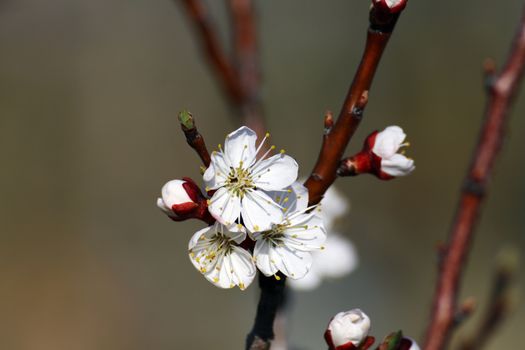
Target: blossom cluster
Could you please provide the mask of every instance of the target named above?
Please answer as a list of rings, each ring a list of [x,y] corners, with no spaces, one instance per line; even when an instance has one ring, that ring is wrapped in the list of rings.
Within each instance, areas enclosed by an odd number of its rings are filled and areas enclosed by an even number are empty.
[[[202,219],[211,225],[193,234],[188,247],[189,259],[208,281],[221,288],[230,288],[237,286],[241,289],[247,288],[255,277],[257,269],[267,276],[274,276],[279,279],[278,272],[292,279],[304,278],[312,266],[311,251],[324,249],[323,244],[327,236],[318,206],[308,207],[308,190],[297,181],[298,163],[282,150],[274,155],[275,145],[265,149],[264,145],[268,135],[256,146],[257,137],[254,131],[244,126],[227,135],[223,148],[219,144],[219,151],[212,152],[210,165],[203,174],[206,194],[202,194],[196,184],[189,179],[169,181],[162,189],[162,198],[157,199],[157,206],[176,222],[193,216]]]

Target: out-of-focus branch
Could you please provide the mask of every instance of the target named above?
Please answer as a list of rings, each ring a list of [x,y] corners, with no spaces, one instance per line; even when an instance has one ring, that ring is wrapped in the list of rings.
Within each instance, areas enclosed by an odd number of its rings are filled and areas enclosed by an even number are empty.
[[[199,156],[203,163],[206,168],[209,166],[211,161],[209,152],[208,151],[204,139],[197,129],[195,123],[194,119],[192,115],[189,111],[183,111],[179,113],[179,121],[181,125],[181,128],[185,134],[187,143],[194,149]]]
[[[228,0],[231,20],[233,28],[232,35],[234,46],[234,61],[241,91],[242,97],[236,107],[239,111],[241,119],[241,123],[250,127],[256,132],[259,138],[262,138],[266,132],[265,123],[262,111],[260,95],[261,76],[260,71],[255,12],[254,6],[252,0]]]
[[[443,259],[440,268],[437,286],[434,297],[431,320],[427,330],[424,350],[439,350],[444,348],[448,342],[454,323],[460,279],[465,261],[468,254],[475,226],[490,176],[492,172],[493,164],[499,152],[504,135],[504,129],[509,110],[518,89],[521,79],[525,62],[525,12],[524,12],[508,59],[500,74],[496,75],[494,71],[494,63],[485,64],[488,86],[488,98],[485,111],[485,118],[481,131],[478,143],[473,155],[471,164],[463,187]]]
[[[240,123],[251,128],[262,138],[266,133],[260,100],[260,76],[257,43],[256,23],[253,4],[251,0],[228,0],[229,9],[232,23],[232,35],[234,46],[233,60],[228,58],[216,34],[206,6],[201,0],[182,0],[183,5],[196,31],[196,36],[202,47],[211,69],[215,74],[231,106],[236,110]]]
[[[513,252],[504,252],[499,261],[495,271],[490,298],[486,309],[479,326],[472,335],[462,342],[459,348],[461,350],[478,350],[484,347],[490,338],[512,310],[513,302],[511,295],[513,285],[516,279],[517,271],[517,253]]]
[[[200,0],[181,0],[188,15],[191,20],[192,24],[195,28],[198,40],[212,69],[217,76],[219,82],[223,88],[229,100],[232,104],[237,105],[243,100],[243,93],[236,73],[230,61],[227,57],[217,36],[211,20],[208,14],[208,10],[204,3]]]
[[[336,179],[338,167],[348,143],[359,125],[368,99],[368,92],[370,88],[384,50],[390,38],[402,9],[402,8],[390,12],[383,1],[374,1],[370,13],[370,20],[365,49],[361,61],[345,99],[337,120],[333,126],[333,119],[325,120],[325,131],[319,156],[312,172],[305,184],[309,191],[310,205],[319,203],[325,192]],[[402,1],[403,7],[406,1]]]

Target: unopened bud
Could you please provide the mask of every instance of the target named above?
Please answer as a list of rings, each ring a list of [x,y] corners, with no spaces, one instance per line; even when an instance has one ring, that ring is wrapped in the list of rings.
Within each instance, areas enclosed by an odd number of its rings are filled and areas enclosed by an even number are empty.
[[[393,14],[393,13],[397,13],[403,10],[407,4],[407,0],[373,0],[373,5],[377,8],[382,9],[380,10],[385,10]]]
[[[406,135],[401,127],[395,126],[390,126],[379,132],[375,132],[369,135],[365,143],[365,147],[370,153],[372,167],[371,172],[381,179],[386,180],[401,176],[405,176],[411,173],[415,168],[414,161],[401,153],[398,153],[402,147],[408,147],[409,143],[405,141]]]
[[[359,309],[354,309],[349,311],[336,314],[331,320],[325,333],[325,339],[331,350],[351,349],[361,344],[368,334],[370,327],[370,320],[368,316]]]
[[[157,206],[173,220],[178,221],[194,218],[200,219],[209,222],[211,217],[207,210],[207,203],[198,186],[190,178],[184,178],[181,180],[178,179],[167,182],[163,187],[161,191],[162,197],[157,199]]]
[[[399,349],[400,350],[420,350],[420,348],[414,339],[413,339],[409,337],[403,337],[400,344]]]

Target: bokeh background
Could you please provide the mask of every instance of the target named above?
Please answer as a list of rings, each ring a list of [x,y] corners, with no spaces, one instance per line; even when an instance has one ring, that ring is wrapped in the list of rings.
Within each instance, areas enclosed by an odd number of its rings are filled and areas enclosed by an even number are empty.
[[[210,145],[222,142],[225,134],[237,127],[226,101],[202,57],[180,4],[169,0],[1,0],[0,13],[0,348],[7,350],[47,350],[240,349],[252,324],[259,289],[254,285],[245,292],[217,289],[202,278],[185,255],[189,236],[203,225],[196,222],[172,223],[154,206],[164,182],[187,175],[199,179],[199,159],[186,145],[176,121],[177,111],[188,107],[197,117],[200,128]],[[291,343],[300,349],[324,349],[322,334],[331,315],[358,306],[372,317],[372,333],[381,338],[389,331],[400,329],[420,340],[428,317],[436,273],[436,244],[445,239],[463,176],[478,131],[484,103],[480,63],[489,55],[501,63],[507,51],[523,5],[518,1],[466,0],[462,1],[411,1],[402,17],[377,74],[366,116],[348,151],[356,150],[368,132],[394,123],[404,127],[413,146],[409,150],[418,167],[412,176],[385,183],[366,176],[338,181],[337,186],[350,200],[353,208],[341,228],[359,249],[360,268],[346,279],[328,282],[313,292],[294,295],[289,324]],[[324,110],[338,110],[359,59],[366,33],[368,0],[315,1],[283,1],[257,1],[264,80],[263,95],[269,128],[275,142],[298,160],[303,176],[312,168],[319,148]],[[525,247],[525,199],[524,164],[525,96],[522,92],[514,109],[502,155],[499,161],[467,268],[461,295],[486,300],[495,257],[502,246],[511,246],[522,252]],[[514,313],[487,349],[518,348],[524,341],[525,309],[518,303]],[[223,41],[228,44],[228,18],[222,1],[209,1]]]

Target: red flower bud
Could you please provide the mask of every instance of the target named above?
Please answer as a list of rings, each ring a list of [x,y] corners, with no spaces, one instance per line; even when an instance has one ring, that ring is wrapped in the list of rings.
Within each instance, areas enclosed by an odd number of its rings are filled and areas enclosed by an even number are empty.
[[[183,178],[183,180],[171,180],[164,185],[161,192],[163,197],[157,199],[157,206],[170,217],[173,221],[181,221],[193,218],[202,220],[210,224],[215,221],[208,212],[207,205],[207,200],[193,180],[189,178]]]

